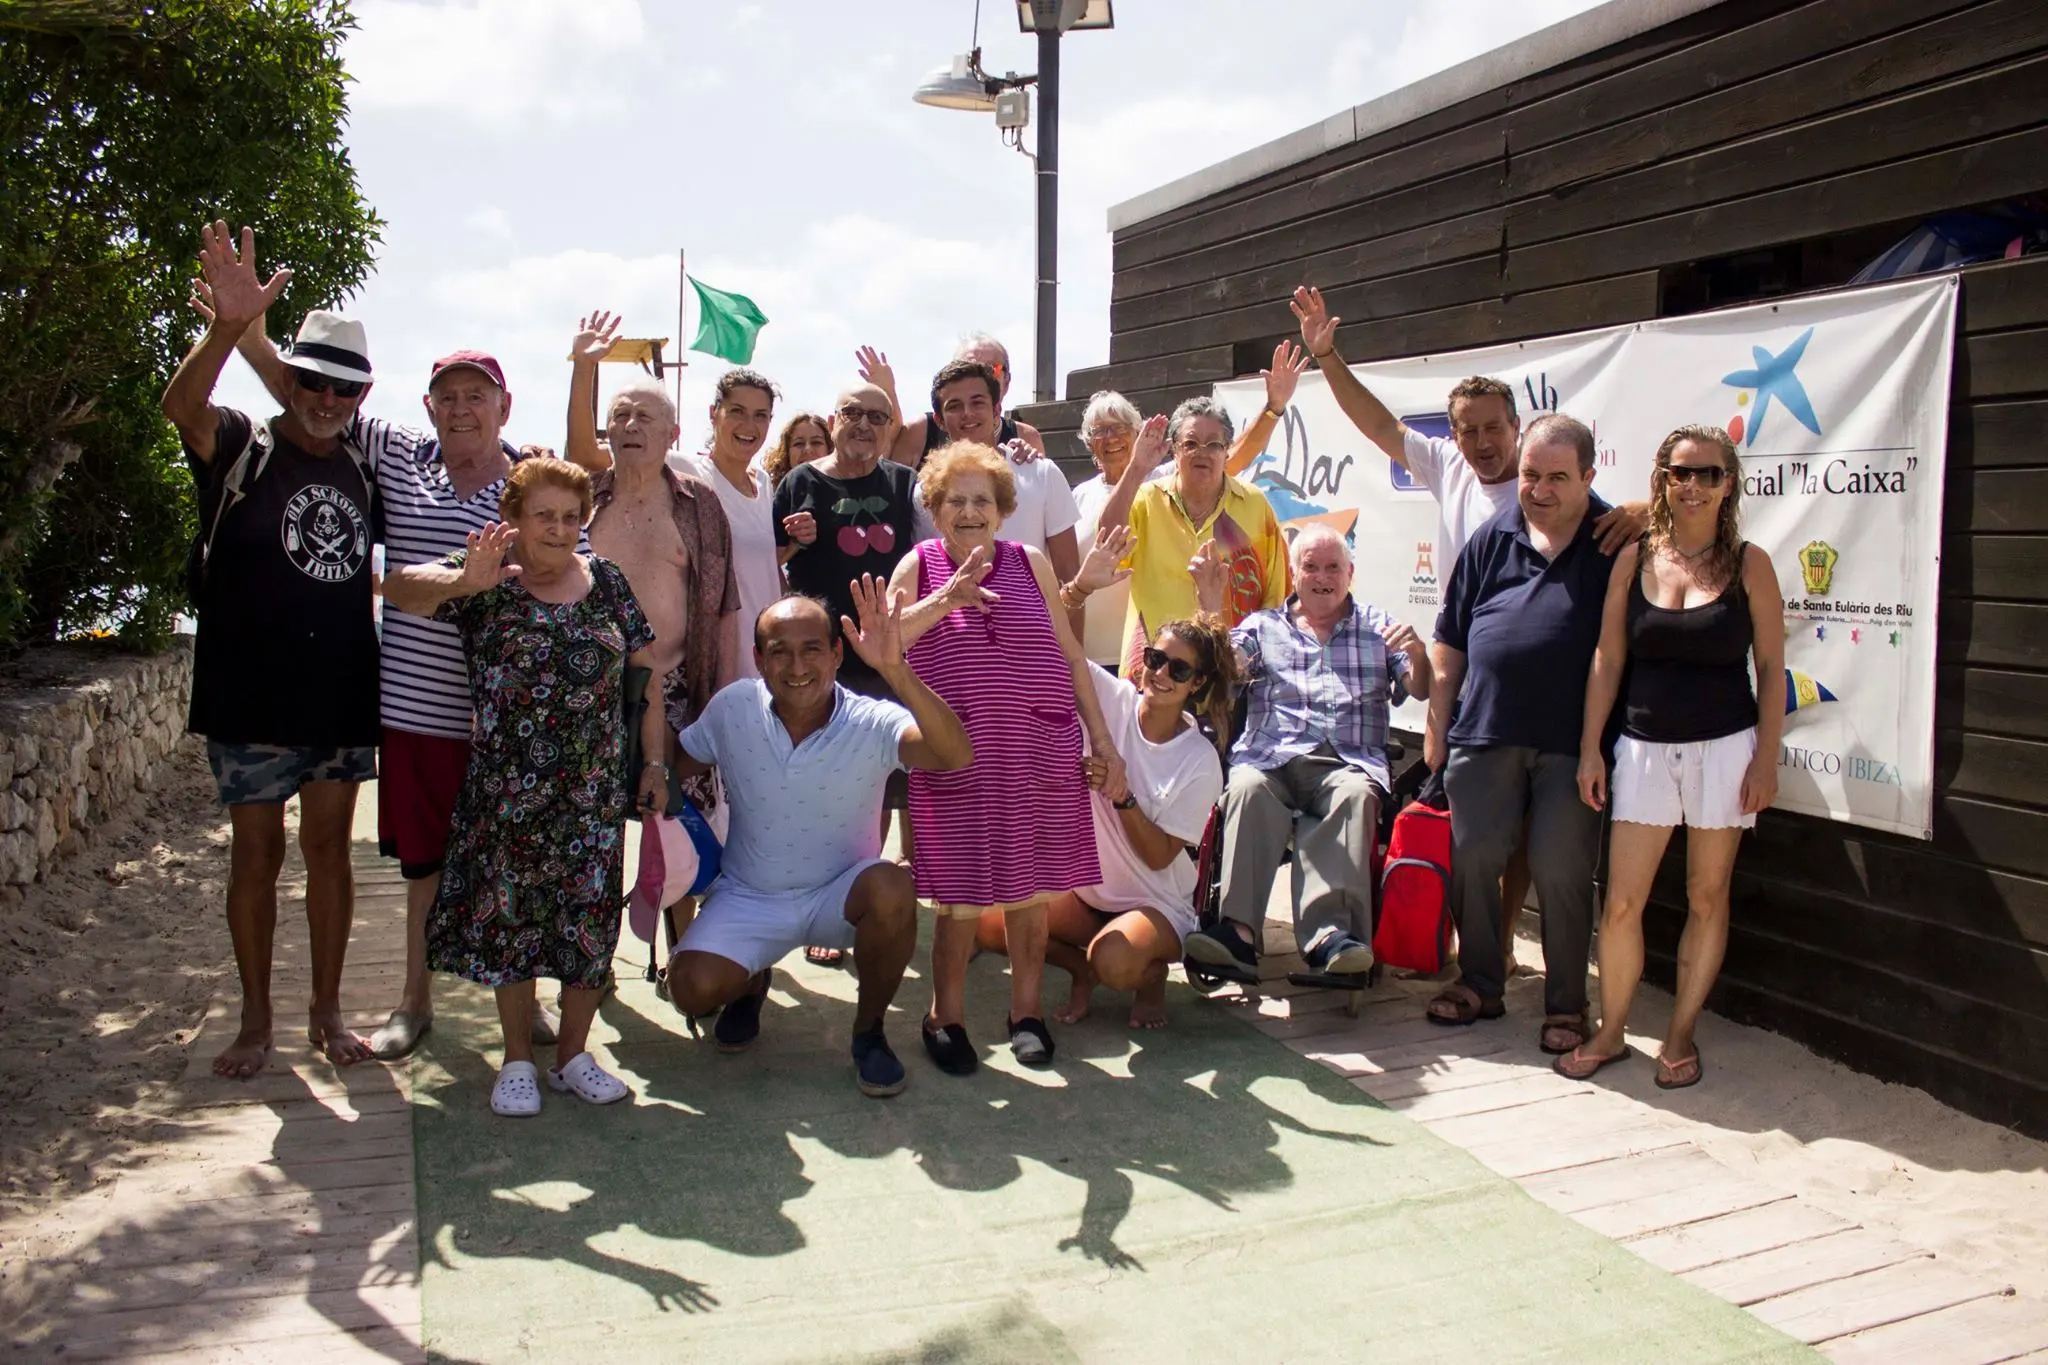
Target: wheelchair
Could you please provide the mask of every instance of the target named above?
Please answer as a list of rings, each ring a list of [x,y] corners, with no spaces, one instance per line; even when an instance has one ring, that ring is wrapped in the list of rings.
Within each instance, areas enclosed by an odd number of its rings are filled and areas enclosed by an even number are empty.
[[[1391,738],[1387,748],[1392,790],[1378,804],[1372,847],[1363,870],[1369,890],[1369,923],[1365,937],[1369,943],[1377,923],[1382,866],[1395,815],[1421,788],[1429,772],[1419,756],[1409,761],[1407,745]],[[1194,900],[1199,929],[1213,928],[1220,920],[1222,809],[1221,802],[1210,813],[1196,854],[1197,876]],[[1330,974],[1299,970],[1286,973],[1288,983],[1297,987],[1346,991],[1345,1012],[1355,1018],[1362,1008],[1364,992],[1379,984],[1383,968],[1377,963],[1363,973]],[[1183,957],[1182,967],[1191,985],[1207,995],[1230,983],[1256,987],[1260,980]],[[1281,857],[1283,866],[1294,857],[1291,846]]]

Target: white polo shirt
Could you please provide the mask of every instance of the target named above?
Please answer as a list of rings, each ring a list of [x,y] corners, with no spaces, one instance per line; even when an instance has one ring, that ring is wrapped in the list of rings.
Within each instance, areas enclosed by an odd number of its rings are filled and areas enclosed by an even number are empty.
[[[915,724],[909,711],[896,703],[864,697],[834,684],[834,712],[828,724],[794,746],[761,679],[741,679],[718,691],[699,718],[680,734],[681,745],[695,760],[717,766],[730,805],[730,824],[722,855],[721,875],[760,891],[799,891],[827,885],[853,867],[880,857],[880,822],[886,777],[900,766],[901,738]]]
[[[1440,510],[1435,561],[1440,579],[1447,582],[1451,566],[1474,532],[1500,511],[1518,500],[1518,481],[1514,477],[1497,484],[1483,484],[1452,440],[1427,436],[1402,425],[1403,444],[1409,472],[1430,491]]]

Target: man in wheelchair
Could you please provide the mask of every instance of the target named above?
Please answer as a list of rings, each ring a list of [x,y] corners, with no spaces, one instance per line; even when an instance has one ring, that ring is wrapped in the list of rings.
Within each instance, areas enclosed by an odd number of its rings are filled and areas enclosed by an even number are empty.
[[[1293,914],[1297,946],[1309,971],[1323,976],[1365,973],[1372,967],[1370,866],[1380,804],[1390,786],[1388,747],[1390,707],[1409,697],[1427,699],[1433,678],[1425,644],[1411,627],[1351,597],[1353,566],[1347,542],[1327,524],[1310,523],[1290,546],[1295,592],[1280,606],[1251,613],[1232,633],[1246,679],[1247,723],[1234,745],[1221,810],[1221,886],[1216,924],[1188,936],[1184,952],[1191,961],[1228,978],[1255,979],[1265,906],[1291,836],[1294,849]],[[1202,611],[1218,611],[1228,587],[1228,565],[1211,542],[1190,566]]]

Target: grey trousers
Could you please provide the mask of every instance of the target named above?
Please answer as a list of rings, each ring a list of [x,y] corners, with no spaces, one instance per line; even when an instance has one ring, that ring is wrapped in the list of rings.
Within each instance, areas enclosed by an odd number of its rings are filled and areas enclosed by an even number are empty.
[[[1528,854],[1532,881],[1541,901],[1546,1014],[1578,1014],[1586,1009],[1589,954],[1596,909],[1595,884],[1602,817],[1578,797],[1576,756],[1540,753],[1530,747],[1452,748],[1444,771],[1453,829],[1452,896],[1459,936],[1461,981],[1480,996],[1501,996],[1505,987],[1505,963],[1501,950],[1500,876],[1519,841],[1525,817],[1529,824]]]
[[[1326,747],[1267,771],[1240,764],[1231,767],[1223,799],[1221,915],[1251,928],[1257,944],[1273,882],[1291,835],[1294,847],[1292,897],[1297,947],[1303,951],[1325,930],[1333,926],[1363,941],[1370,941],[1372,927],[1369,857],[1376,831],[1378,791],[1366,773],[1347,766]]]

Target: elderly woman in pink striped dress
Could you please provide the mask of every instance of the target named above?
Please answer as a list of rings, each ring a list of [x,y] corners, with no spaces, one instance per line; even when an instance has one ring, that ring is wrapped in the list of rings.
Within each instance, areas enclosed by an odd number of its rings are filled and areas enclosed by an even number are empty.
[[[964,1029],[964,983],[982,913],[1004,911],[1011,963],[1010,1045],[1020,1063],[1042,1066],[1051,1062],[1054,1044],[1040,1014],[1049,897],[1099,882],[1088,787],[1116,783],[1122,773],[1080,645],[1058,600],[1063,591],[1043,553],[996,535],[1017,502],[1008,462],[990,447],[959,441],[927,456],[920,475],[920,495],[940,533],[902,559],[891,589],[916,602],[902,616],[908,662],[919,678],[959,714],[974,744],[975,762],[958,772],[910,775],[910,813],[916,843],[915,888],[936,910],[932,968],[934,1004],[923,1030],[927,1050],[941,1070],[961,1075],[974,1071],[979,1058]]]

